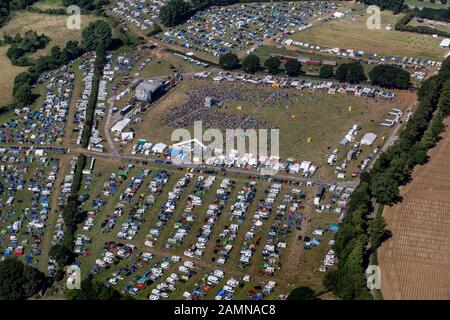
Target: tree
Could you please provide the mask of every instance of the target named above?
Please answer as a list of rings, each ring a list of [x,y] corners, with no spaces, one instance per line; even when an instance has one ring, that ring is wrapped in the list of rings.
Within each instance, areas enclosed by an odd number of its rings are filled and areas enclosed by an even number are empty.
[[[279,72],[279,68],[281,64],[281,61],[276,57],[270,57],[265,61],[264,65],[267,70],[270,74],[276,74]]]
[[[193,10],[190,4],[182,0],[171,0],[160,8],[159,18],[164,25],[168,27],[172,27],[182,23],[189,18]]]
[[[301,65],[299,61],[297,60],[290,60],[286,62],[284,66],[286,74],[293,77],[298,76],[301,74]]]
[[[34,95],[33,95],[31,86],[27,83],[22,83],[16,90],[14,94],[15,99],[17,103],[23,106],[27,106],[31,104],[34,100]]]
[[[28,298],[45,288],[46,280],[45,275],[37,269],[29,266],[25,266],[22,262],[15,258],[6,258],[5,260],[0,262],[0,299],[5,300],[20,300]]]
[[[365,75],[363,67],[360,63],[356,62],[353,62],[348,64],[347,82],[354,84],[356,84],[367,80],[366,76]]]
[[[106,287],[104,283],[93,282],[89,277],[81,282],[81,286],[80,290],[69,290],[66,294],[66,298],[73,300],[118,300],[122,298],[119,292],[110,287]]]
[[[388,88],[403,89],[407,89],[410,85],[410,73],[397,66],[391,65],[376,65],[369,73],[369,77],[373,85],[378,85],[382,87]]]
[[[367,79],[364,73],[364,70],[361,64],[357,62],[352,62],[350,63],[346,63],[342,64],[337,68],[335,76],[337,80],[341,81],[345,81],[351,83],[356,84],[366,80]]]
[[[243,61],[242,66],[243,70],[249,73],[254,73],[259,70],[260,66],[260,61],[259,57],[253,54],[249,54]]]
[[[378,6],[382,10],[383,10],[387,9],[393,11],[395,15],[396,14],[400,13],[404,6],[404,0],[362,0],[363,3],[367,5],[374,5]]]
[[[339,65],[336,71],[335,76],[335,77],[338,81],[345,82],[347,78],[347,64],[342,64],[340,65]]]
[[[238,57],[234,54],[230,52],[229,52],[225,54],[221,56],[220,55],[219,62],[220,66],[224,69],[227,70],[231,70],[237,68],[239,61]]]
[[[392,170],[387,170],[379,173],[373,177],[371,189],[372,193],[377,200],[381,204],[386,204],[390,205],[395,203],[399,197],[399,188],[398,190],[399,185],[397,180],[393,176]]]
[[[97,20],[92,22],[83,30],[82,35],[82,42],[85,49],[89,51],[96,50],[101,43],[106,49],[110,47],[112,43],[112,32],[110,26],[102,20]]]
[[[315,300],[316,294],[312,288],[304,286],[300,286],[292,291],[289,295],[288,298],[288,300]]]
[[[320,68],[319,73],[319,77],[324,79],[328,79],[333,77],[334,73],[333,72],[333,67],[329,65],[322,65]]]
[[[369,225],[368,231],[369,235],[369,239],[372,247],[372,251],[374,251],[378,248],[379,248],[383,240],[384,234],[385,236],[386,231],[385,229],[387,224],[386,223],[381,213],[378,213],[375,219],[370,222]]]

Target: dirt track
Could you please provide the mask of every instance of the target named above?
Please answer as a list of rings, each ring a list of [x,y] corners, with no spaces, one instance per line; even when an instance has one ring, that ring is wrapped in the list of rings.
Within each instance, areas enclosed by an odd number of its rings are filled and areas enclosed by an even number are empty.
[[[386,207],[383,214],[388,224],[388,228],[393,234],[392,238],[385,242],[378,252],[378,258],[381,271],[381,288],[384,299],[450,299],[450,128],[448,128],[442,140],[429,154],[431,158],[427,165],[416,168],[412,182],[401,190],[402,202],[392,207]]]

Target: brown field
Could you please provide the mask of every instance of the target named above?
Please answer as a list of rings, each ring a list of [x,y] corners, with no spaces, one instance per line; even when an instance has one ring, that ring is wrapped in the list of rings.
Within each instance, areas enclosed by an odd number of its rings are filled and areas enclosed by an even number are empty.
[[[81,30],[70,30],[66,26],[66,22],[67,16],[49,15],[22,11],[14,13],[13,17],[9,23],[0,30],[0,38],[3,38],[4,34],[14,35],[18,33],[22,34],[29,30],[34,30],[39,34],[43,33],[50,37],[51,41],[44,50],[39,50],[35,55],[40,55],[48,53],[52,47],[57,45],[63,48],[68,40],[74,40],[81,41],[81,31],[85,27],[92,21],[98,19],[98,18],[92,15],[83,15],[81,18]]]
[[[383,214],[388,224],[388,228],[393,234],[392,238],[383,244],[378,253],[378,258],[381,270],[381,288],[384,299],[435,299],[446,300],[450,299],[450,156],[450,132],[447,128],[444,138],[430,153],[431,157],[429,163],[416,169],[414,173],[412,182],[401,190],[402,202],[392,207],[386,207]]]
[[[27,68],[21,67],[13,66],[10,61],[6,56],[6,51],[8,50],[8,46],[2,46],[0,49],[0,65],[2,69],[0,80],[0,106],[2,106],[12,102],[12,91],[13,83],[15,76]]]

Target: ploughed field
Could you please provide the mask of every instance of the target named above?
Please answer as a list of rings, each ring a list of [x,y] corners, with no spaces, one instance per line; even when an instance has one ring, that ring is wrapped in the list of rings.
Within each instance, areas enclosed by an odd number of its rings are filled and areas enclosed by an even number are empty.
[[[401,190],[402,202],[392,207],[386,207],[383,214],[388,224],[388,228],[393,234],[392,238],[386,241],[379,250],[378,258],[381,269],[381,288],[384,299],[431,299],[448,300],[450,296],[450,233],[450,134],[447,130],[441,142],[429,153],[430,161],[424,166],[417,168],[413,175],[413,180]]]

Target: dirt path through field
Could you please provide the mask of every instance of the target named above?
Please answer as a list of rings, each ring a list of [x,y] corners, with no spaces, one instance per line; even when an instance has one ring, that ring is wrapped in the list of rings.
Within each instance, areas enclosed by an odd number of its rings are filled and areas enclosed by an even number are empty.
[[[71,157],[72,156],[66,155],[61,158],[56,179],[54,183],[54,188],[51,199],[51,208],[46,225],[44,231],[44,235],[42,239],[41,246],[42,250],[41,255],[39,258],[38,268],[42,271],[46,273],[47,272],[48,252],[51,247],[51,243],[53,235],[53,229],[56,224],[58,217],[58,198],[61,192],[61,184],[64,178],[70,163]]]

